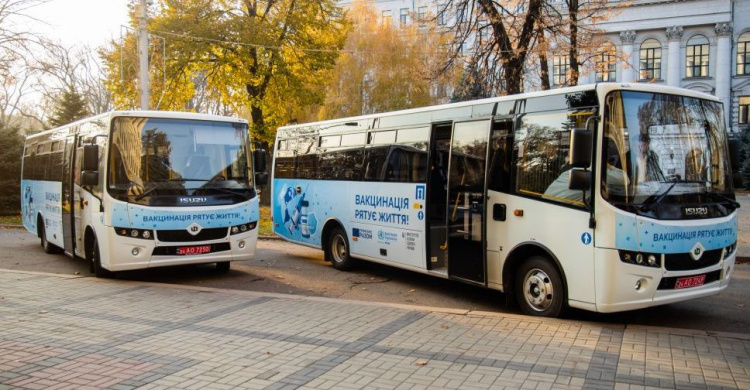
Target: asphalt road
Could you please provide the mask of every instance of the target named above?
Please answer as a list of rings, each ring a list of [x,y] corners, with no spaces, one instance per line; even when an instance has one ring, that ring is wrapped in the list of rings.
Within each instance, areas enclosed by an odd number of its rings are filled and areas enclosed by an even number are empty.
[[[367,301],[385,302],[486,311],[519,313],[516,308],[507,307],[502,293],[371,263],[363,263],[353,272],[339,272],[324,262],[321,251],[276,240],[260,240],[255,260],[233,263],[229,274],[216,274],[212,265],[176,267],[119,273],[118,278],[122,279],[268,292],[298,294]],[[721,295],[647,309],[613,314],[593,313],[575,310],[568,317],[574,319],[611,323],[648,325],[750,334],[750,303],[746,303],[750,290],[750,264],[737,265],[731,286]],[[0,230],[0,268],[66,274],[76,274],[91,278],[86,262],[68,258],[63,255],[48,255],[43,252],[35,236],[23,230]]]

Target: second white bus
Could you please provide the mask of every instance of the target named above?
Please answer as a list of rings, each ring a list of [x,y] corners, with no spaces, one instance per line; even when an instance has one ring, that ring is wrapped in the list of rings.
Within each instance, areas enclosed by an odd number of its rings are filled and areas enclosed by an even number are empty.
[[[291,241],[322,249],[336,268],[347,269],[358,258],[499,290],[512,295],[526,314],[559,317],[568,306],[599,312],[612,312],[643,308],[717,294],[727,287],[734,267],[737,242],[737,203],[734,199],[729,151],[722,104],[714,97],[694,91],[642,84],[599,84],[283,127],[277,131],[272,178],[274,233]]]

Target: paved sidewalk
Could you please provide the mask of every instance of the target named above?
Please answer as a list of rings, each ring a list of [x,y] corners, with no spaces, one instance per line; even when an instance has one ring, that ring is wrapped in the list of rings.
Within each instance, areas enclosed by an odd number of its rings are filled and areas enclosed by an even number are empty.
[[[493,389],[507,388],[548,389],[593,388],[609,389],[652,388],[686,389],[727,388],[750,389],[750,335],[715,334],[662,328],[630,327],[561,320],[540,320],[522,316],[420,308],[257,293],[2,271],[0,275],[0,388],[59,389],[109,388],[114,389],[226,389],[235,388],[276,389],[299,388],[318,389],[343,388],[424,389],[428,388]]]

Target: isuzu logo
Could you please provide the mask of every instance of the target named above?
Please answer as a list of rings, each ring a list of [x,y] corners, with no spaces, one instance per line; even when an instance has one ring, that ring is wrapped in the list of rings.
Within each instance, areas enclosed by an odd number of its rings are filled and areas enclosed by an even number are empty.
[[[685,207],[683,211],[685,216],[707,216],[708,214],[708,207]]]
[[[692,249],[690,253],[691,258],[695,261],[699,261],[702,256],[705,250],[701,243],[699,241]]]
[[[187,227],[187,232],[192,235],[195,236],[201,232],[202,228],[198,223],[193,223]]]
[[[196,204],[205,203],[209,202],[207,197],[180,197],[179,199],[179,203],[184,204]]]

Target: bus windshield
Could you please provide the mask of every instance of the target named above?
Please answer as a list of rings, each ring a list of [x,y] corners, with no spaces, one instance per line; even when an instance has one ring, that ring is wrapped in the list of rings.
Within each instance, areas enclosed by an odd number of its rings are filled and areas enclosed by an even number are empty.
[[[712,202],[733,204],[733,192],[730,176],[725,129],[721,103],[690,97],[646,92],[620,91],[609,94],[606,100],[603,145],[602,193],[603,197],[620,208],[637,207],[648,209],[661,205]]]
[[[112,129],[108,184],[109,193],[120,200],[143,204],[155,204],[150,198],[180,195],[214,195],[241,201],[254,196],[252,177],[249,173],[250,162],[247,124],[239,123],[161,118],[119,117],[114,120]]]

